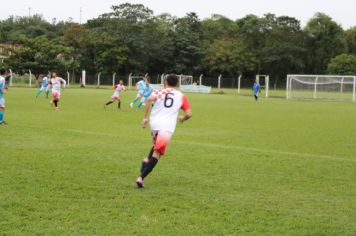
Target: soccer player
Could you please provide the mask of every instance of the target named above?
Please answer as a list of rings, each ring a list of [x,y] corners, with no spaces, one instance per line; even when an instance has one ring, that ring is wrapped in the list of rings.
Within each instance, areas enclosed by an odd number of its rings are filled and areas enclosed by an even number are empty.
[[[176,127],[177,117],[181,123],[191,118],[192,114],[188,100],[180,91],[176,90],[179,80],[176,75],[168,75],[165,81],[166,88],[154,91],[146,102],[146,106],[143,120],[142,121],[142,127],[146,128],[148,121],[148,116],[150,112],[150,125],[153,142],[153,146],[150,151],[148,156],[143,160],[141,168],[141,175],[136,180],[137,187],[141,189],[144,185],[144,179],[153,169],[160,158],[164,154]],[[178,116],[180,108],[184,111],[184,115]],[[151,114],[150,111],[152,102],[156,102],[152,109]]]
[[[52,78],[49,83],[50,87],[52,90],[53,100],[50,101],[51,106],[56,110],[58,111],[59,110],[58,105],[58,103],[60,99],[61,88],[61,84],[63,84],[63,88],[65,88],[66,84],[66,82],[63,78],[59,77],[58,77],[56,73],[52,73]]]
[[[121,109],[121,102],[120,95],[121,91],[126,91],[126,87],[123,84],[123,80],[121,80],[120,79],[119,84],[118,84],[114,86],[114,90],[115,90],[111,98],[112,100],[108,102],[104,105],[104,110],[106,107],[106,106],[110,105],[110,104],[115,102],[116,100],[118,103],[118,108]]]
[[[0,71],[0,125],[6,124],[6,122],[4,120],[5,106],[5,102],[4,95],[6,91],[6,81],[5,79],[7,71],[3,68],[1,68]]]
[[[255,99],[255,103],[256,102],[258,101],[258,97],[260,92],[260,85],[258,81],[259,80],[255,80],[253,87],[253,91]]]
[[[146,86],[146,83],[147,79],[148,78],[144,77],[145,78],[136,83],[136,88],[138,92],[137,95],[130,104],[130,106],[132,109],[134,105],[138,100],[139,98],[143,98],[143,92]]]
[[[141,105],[145,105],[145,102],[147,99],[151,94],[153,90],[153,88],[150,84],[150,81],[148,77],[146,77],[146,81],[145,86],[143,89],[142,94],[142,98],[137,107],[136,110],[138,110],[143,106]]]
[[[49,85],[49,80],[50,82],[49,76],[45,76],[42,78],[41,87],[38,91],[35,96],[36,98],[41,94],[43,90],[45,90],[46,98],[48,98],[49,90],[50,92]]]

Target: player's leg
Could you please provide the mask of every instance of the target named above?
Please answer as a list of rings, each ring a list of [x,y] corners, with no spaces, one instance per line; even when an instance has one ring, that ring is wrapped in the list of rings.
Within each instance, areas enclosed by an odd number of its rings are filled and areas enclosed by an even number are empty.
[[[137,107],[137,110],[139,110],[145,102],[146,98],[147,97],[142,97],[142,98]]]
[[[58,104],[60,97],[59,92],[55,91],[51,94],[53,95],[53,100],[51,102],[51,106],[56,110],[60,109],[58,108]]]
[[[47,85],[45,92],[46,90],[45,95],[46,93],[46,98],[48,98],[50,90],[48,86]]]
[[[256,103],[258,101],[258,97],[256,94],[254,96],[255,98]]]
[[[143,171],[146,167],[149,161],[152,157],[154,150],[154,148],[153,145],[148,155],[143,159],[141,167],[141,175]]]
[[[44,89],[42,86],[37,92],[35,96],[36,98],[41,94]]]
[[[121,109],[121,99],[119,97],[118,102],[118,109]]]
[[[111,100],[107,102],[104,106],[105,109],[106,107],[107,106],[115,102],[118,98],[118,97],[113,95],[111,98]]]
[[[153,135],[154,144],[152,158],[150,159],[141,173],[141,175],[137,178],[136,183],[139,188],[143,187],[143,182],[145,177],[153,170],[161,156],[163,156],[170,141],[171,137],[172,134],[168,132],[162,131],[156,131],[152,133]]]
[[[133,106],[141,96],[141,95],[140,91],[135,98],[134,98],[130,104],[130,107],[133,108]]]
[[[2,124],[6,124],[5,120],[4,122],[5,108],[5,102],[4,98],[1,98],[0,101],[0,125]]]

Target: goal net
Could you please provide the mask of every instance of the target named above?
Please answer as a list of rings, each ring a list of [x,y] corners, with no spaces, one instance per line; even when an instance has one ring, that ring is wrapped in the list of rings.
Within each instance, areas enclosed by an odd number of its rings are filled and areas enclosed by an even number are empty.
[[[129,88],[134,87],[135,87],[137,82],[139,82],[139,81],[144,79],[147,74],[145,75],[134,75],[130,74],[129,76],[128,85],[129,83]]]
[[[192,85],[193,83],[193,76],[189,75],[184,75],[180,74],[182,75],[176,75],[179,79],[179,85]],[[162,74],[161,79],[161,84],[163,84],[163,81],[167,78],[168,74]]]
[[[320,75],[288,75],[287,77],[286,98],[289,99],[295,98],[306,99],[315,99],[338,100],[343,100],[356,101],[355,92],[356,76]]]

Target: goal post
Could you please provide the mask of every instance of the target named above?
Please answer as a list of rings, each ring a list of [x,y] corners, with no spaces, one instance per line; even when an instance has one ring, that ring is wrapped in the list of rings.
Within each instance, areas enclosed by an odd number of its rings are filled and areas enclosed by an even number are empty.
[[[289,99],[315,99],[338,100],[347,100],[351,101],[356,102],[356,97],[355,93],[356,87],[356,76],[350,75],[287,75],[286,86],[286,98]]]
[[[261,88],[264,88],[265,90],[265,97],[268,98],[269,96],[269,75],[258,75],[260,74],[256,75],[256,81],[260,84]]]

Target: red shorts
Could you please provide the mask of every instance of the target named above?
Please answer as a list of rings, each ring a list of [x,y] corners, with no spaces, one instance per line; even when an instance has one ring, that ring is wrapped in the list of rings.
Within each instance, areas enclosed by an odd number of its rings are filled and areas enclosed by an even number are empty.
[[[111,100],[119,100],[120,98],[120,96],[115,96],[114,94],[111,98],[113,99]]]
[[[60,99],[60,94],[58,92],[54,91],[52,93],[54,99]]]
[[[159,152],[162,156],[164,155],[171,138],[172,135],[173,134],[167,131],[152,131],[151,133],[153,141],[154,149],[154,150]]]

